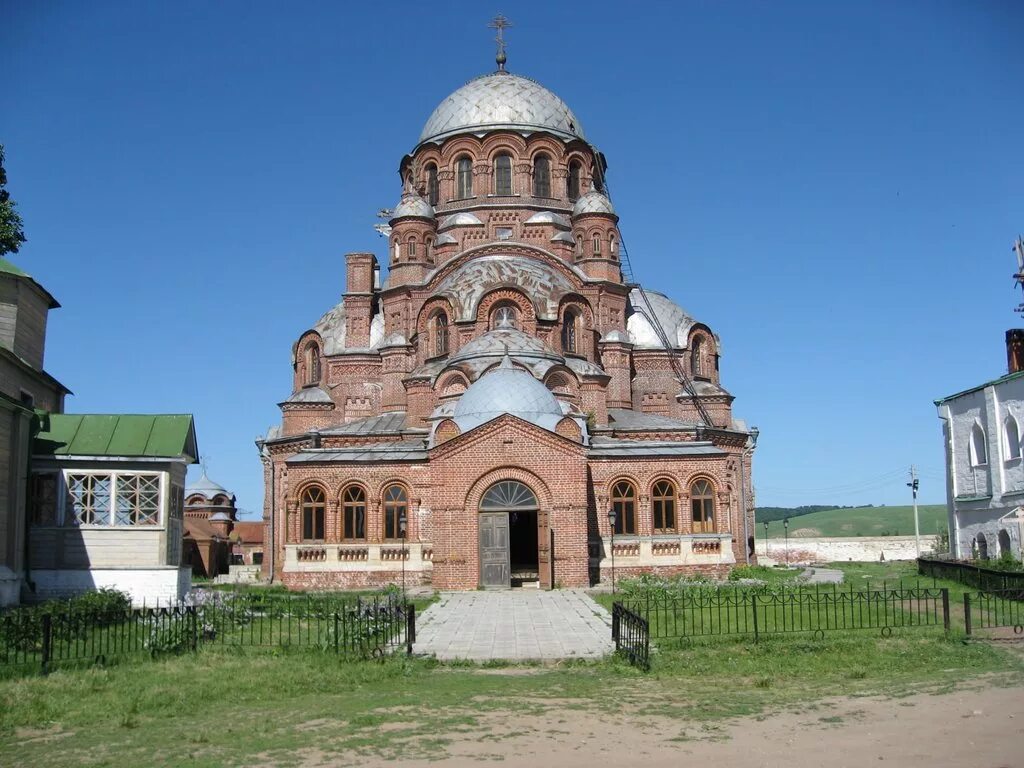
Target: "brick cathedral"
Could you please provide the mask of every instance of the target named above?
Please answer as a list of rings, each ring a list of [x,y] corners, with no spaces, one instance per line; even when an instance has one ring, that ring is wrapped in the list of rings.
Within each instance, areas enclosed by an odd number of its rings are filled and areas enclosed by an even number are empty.
[[[619,221],[605,188],[606,159],[586,138],[581,122],[559,97],[531,79],[509,73],[500,54],[498,71],[472,80],[446,97],[431,114],[410,154],[400,160],[401,198],[389,215],[386,280],[373,253],[347,254],[345,294],[293,346],[293,393],[280,404],[283,422],[259,442],[265,477],[265,573],[289,586],[315,588],[356,587],[406,581],[445,589],[488,587],[584,587],[610,578],[613,555],[616,575],[718,573],[752,558],[753,510],[749,465],[757,433],[732,417],[732,395],[720,385],[718,336],[667,297],[624,280]]]

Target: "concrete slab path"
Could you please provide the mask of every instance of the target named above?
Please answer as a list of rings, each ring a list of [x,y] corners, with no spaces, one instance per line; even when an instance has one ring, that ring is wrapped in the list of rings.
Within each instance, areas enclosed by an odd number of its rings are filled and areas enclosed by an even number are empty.
[[[498,591],[446,592],[417,619],[415,654],[433,655],[442,660],[547,660],[576,658],[597,659],[613,651],[610,614],[581,590],[559,590],[549,591],[517,589]]]

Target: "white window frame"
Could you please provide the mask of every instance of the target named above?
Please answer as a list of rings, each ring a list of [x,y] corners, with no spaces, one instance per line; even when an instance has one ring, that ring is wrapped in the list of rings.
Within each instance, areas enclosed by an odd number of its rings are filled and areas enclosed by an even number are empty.
[[[57,518],[59,526],[70,526],[90,530],[144,530],[148,531],[165,530],[167,523],[169,483],[166,472],[160,471],[78,469],[73,467],[60,470],[60,486],[58,490],[58,503]],[[154,477],[158,478],[158,506],[156,522],[152,524],[120,524],[116,522],[117,492],[121,478],[138,477]],[[72,476],[96,476],[109,477],[111,481],[106,523],[78,523],[70,497],[70,478]]]
[[[1021,460],[1020,427],[1019,423],[1012,413],[1007,413],[1003,423],[1003,441],[1006,454],[1005,463]],[[1008,426],[1012,424],[1016,433],[1016,445],[1011,444]]]
[[[988,462],[988,455],[987,436],[984,429],[977,420],[971,426],[969,436],[969,459],[972,467],[980,467],[987,466]],[[983,455],[979,456],[978,445],[976,435],[979,431],[981,436],[981,441],[980,445]]]

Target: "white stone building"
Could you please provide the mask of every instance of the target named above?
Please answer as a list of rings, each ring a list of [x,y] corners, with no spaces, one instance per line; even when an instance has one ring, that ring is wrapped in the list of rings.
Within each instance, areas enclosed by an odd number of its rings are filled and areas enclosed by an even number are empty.
[[[951,555],[958,558],[996,559],[1006,552],[1021,560],[1023,522],[1017,509],[1024,506],[1024,462],[1021,443],[1024,421],[1024,329],[1006,331],[1009,373],[999,378],[935,401],[943,427],[945,441],[947,496]]]

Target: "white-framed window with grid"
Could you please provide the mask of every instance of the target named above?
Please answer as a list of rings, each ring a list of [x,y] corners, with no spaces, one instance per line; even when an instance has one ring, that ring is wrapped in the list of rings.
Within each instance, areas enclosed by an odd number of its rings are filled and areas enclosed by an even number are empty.
[[[33,523],[37,525],[61,525],[99,527],[158,527],[165,523],[162,511],[165,472],[105,472],[65,470],[63,473],[40,473],[39,484],[44,485],[49,482],[46,478],[53,477],[61,487],[53,494],[41,493],[34,505]]]

